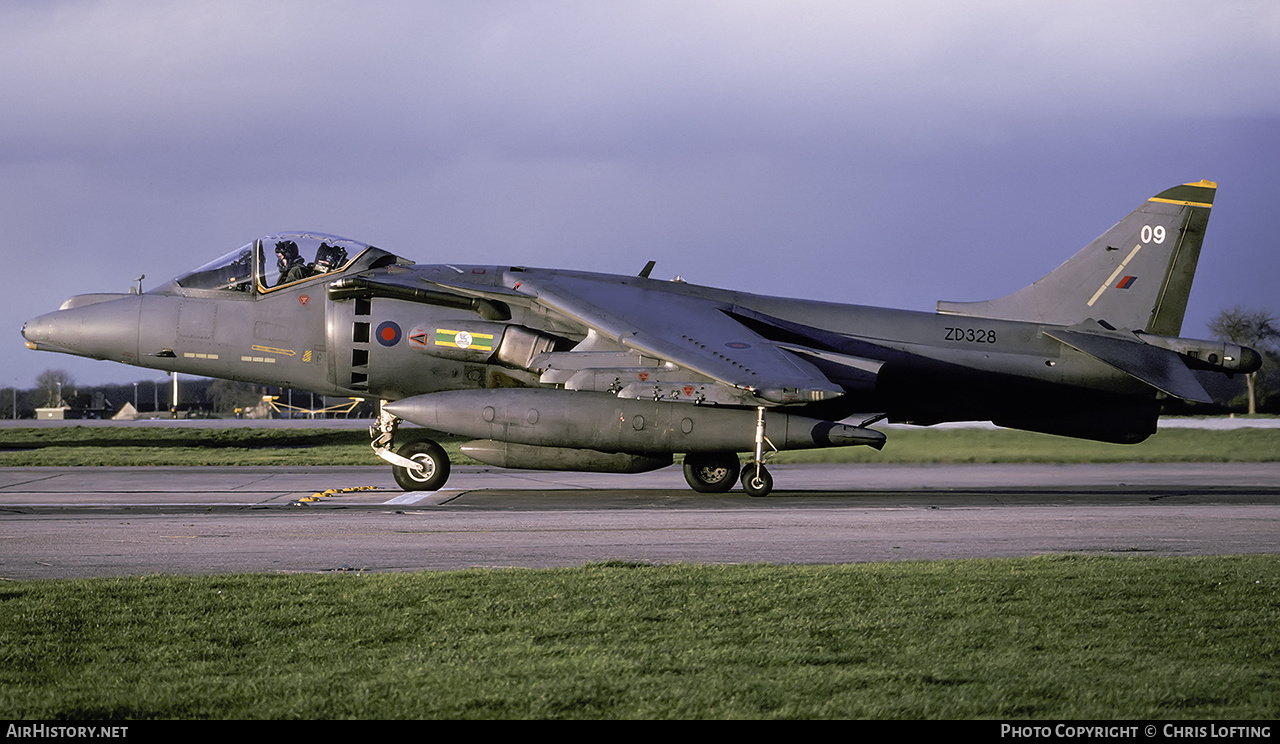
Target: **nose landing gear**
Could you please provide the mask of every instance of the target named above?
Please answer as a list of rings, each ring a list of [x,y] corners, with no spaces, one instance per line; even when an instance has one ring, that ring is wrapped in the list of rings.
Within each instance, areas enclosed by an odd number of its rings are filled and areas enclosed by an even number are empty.
[[[378,421],[370,428],[371,446],[375,454],[391,464],[395,481],[404,491],[435,491],[443,487],[450,474],[450,464],[447,455],[439,444],[429,439],[424,439],[408,442],[393,451],[395,434],[402,420],[384,411],[380,407]]]

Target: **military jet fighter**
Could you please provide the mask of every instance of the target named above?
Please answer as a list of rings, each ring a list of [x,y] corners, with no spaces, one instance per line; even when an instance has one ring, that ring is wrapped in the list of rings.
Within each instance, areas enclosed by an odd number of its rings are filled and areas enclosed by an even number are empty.
[[[1162,398],[1211,401],[1192,370],[1247,374],[1262,364],[1257,351],[1231,344],[1178,337],[1217,184],[1205,181],[1177,186],[1154,196],[1043,279],[1010,295],[983,302],[938,302],[936,314],[772,297],[650,278],[652,262],[635,277],[496,265],[418,265],[371,245],[316,232],[268,234],[146,293],[81,295],[23,326],[28,347],[176,372],[379,400],[381,414],[370,432],[374,453],[391,463],[396,482],[406,490],[439,490],[449,477],[450,463],[437,442],[395,442],[402,422],[473,439],[461,449],[476,460],[502,467],[637,473],[667,466],[681,453],[687,483],[699,492],[726,492],[740,480],[747,494],[761,496],[773,489],[766,461],[778,450],[861,445],[882,448],[886,434],[868,427],[881,420],[927,425],[960,420],[991,421],[1000,426],[1119,443],[1136,443],[1154,433]]]

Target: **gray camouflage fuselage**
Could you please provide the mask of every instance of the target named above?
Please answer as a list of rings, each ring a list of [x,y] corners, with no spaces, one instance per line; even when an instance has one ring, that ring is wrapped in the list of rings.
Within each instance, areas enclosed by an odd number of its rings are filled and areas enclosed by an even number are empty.
[[[1163,191],[1043,280],[1013,295],[983,303],[939,303],[939,313],[927,313],[764,296],[642,277],[505,266],[414,265],[376,248],[319,234],[272,235],[144,295],[81,295],[23,327],[29,346],[173,372],[261,383],[319,393],[390,401],[388,413],[432,428],[505,445],[479,449],[507,465],[581,468],[580,451],[659,459],[680,453],[758,450],[766,427],[768,444],[779,449],[883,443],[883,434],[840,421],[854,417],[926,424],[960,420],[989,420],[1005,426],[1113,442],[1137,442],[1153,433],[1163,397],[1209,400],[1190,370],[1249,372],[1261,362],[1255,351],[1222,343],[1177,338],[1215,187],[1203,181]],[[274,286],[266,251],[271,244],[340,245],[350,256],[348,263],[293,283]],[[601,468],[636,469],[650,460],[615,465],[600,457]]]

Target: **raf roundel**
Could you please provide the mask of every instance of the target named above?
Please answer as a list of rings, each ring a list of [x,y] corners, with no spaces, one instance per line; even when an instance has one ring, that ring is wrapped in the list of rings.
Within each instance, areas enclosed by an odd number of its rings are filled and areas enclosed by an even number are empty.
[[[396,345],[401,339],[402,333],[400,326],[393,321],[385,321],[376,327],[375,337],[380,344],[388,347]]]

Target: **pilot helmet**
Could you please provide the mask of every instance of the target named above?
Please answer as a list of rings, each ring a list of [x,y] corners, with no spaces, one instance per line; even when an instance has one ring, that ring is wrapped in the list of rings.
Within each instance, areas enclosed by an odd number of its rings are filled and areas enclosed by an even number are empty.
[[[286,265],[295,261],[299,258],[299,253],[297,244],[293,240],[278,241],[275,246],[275,250],[282,265]]]
[[[317,251],[314,267],[316,271],[322,273],[331,271],[345,263],[347,257],[346,250],[339,246],[331,245],[327,243],[322,243]]]

